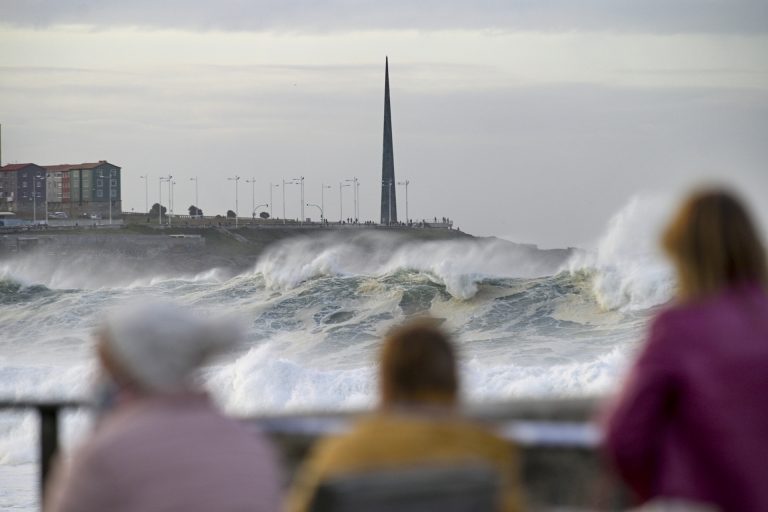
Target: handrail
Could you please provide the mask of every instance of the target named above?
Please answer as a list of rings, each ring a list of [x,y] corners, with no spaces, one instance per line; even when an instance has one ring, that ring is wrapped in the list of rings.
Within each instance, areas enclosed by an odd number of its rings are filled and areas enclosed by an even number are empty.
[[[52,461],[59,448],[59,413],[61,409],[78,408],[85,406],[85,402],[72,400],[68,401],[54,401],[50,400],[38,401],[26,400],[16,401],[0,400],[0,410],[24,410],[35,409],[40,419],[39,430],[40,469],[39,480],[41,503],[44,496],[45,484],[49,475]]]
[[[536,447],[553,446],[593,451],[599,440],[599,434],[590,421],[600,402],[597,398],[572,399],[518,400],[508,402],[465,406],[463,412],[465,416],[477,420],[496,424],[499,434],[523,446]],[[266,434],[272,435],[316,437],[340,432],[347,428],[353,418],[370,411],[355,410],[351,411],[292,412],[239,418],[245,422],[253,423]],[[52,462],[59,449],[60,412],[65,409],[91,408],[92,404],[81,400],[15,400],[0,400],[0,410],[35,410],[40,418],[39,435],[40,470],[39,483],[41,502],[44,496],[44,488],[50,472]]]

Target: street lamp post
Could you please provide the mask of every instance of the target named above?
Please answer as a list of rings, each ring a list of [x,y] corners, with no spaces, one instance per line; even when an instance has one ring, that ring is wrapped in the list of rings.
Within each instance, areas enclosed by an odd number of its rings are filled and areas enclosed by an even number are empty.
[[[354,219],[356,222],[359,218],[358,201],[358,193],[359,181],[357,177],[353,177],[352,179],[346,179],[345,181],[350,183],[353,188],[354,206]]]
[[[312,203],[306,203],[306,206],[312,206],[316,207],[320,210],[320,214],[321,224],[324,217],[324,213],[322,207],[316,204]]]
[[[32,178],[33,214],[33,225],[36,225],[36,197],[37,199],[39,185],[41,179],[44,183],[47,188],[47,176],[42,176],[36,173]],[[45,213],[46,219],[45,221],[47,225],[48,219],[48,203],[46,195],[45,204]]]
[[[266,203],[263,204],[255,205],[252,213],[252,216],[255,220],[255,214],[257,209],[263,207],[269,207],[270,205]]]
[[[288,182],[287,183],[285,179],[282,179],[282,204],[283,214],[282,212],[283,223],[285,224],[286,220],[285,201],[285,187]]]
[[[254,176],[250,179],[245,179],[246,183],[248,183],[252,184],[252,218],[255,219],[255,212],[256,208],[255,203],[255,185],[256,181]]]
[[[190,178],[190,181],[194,181],[195,183],[195,202],[194,206],[199,210],[200,209],[198,191],[198,177],[196,176],[192,178]],[[197,212],[195,210],[195,216],[197,216]]]
[[[293,182],[300,185],[300,197],[301,201],[300,205],[301,205],[300,209],[301,215],[300,222],[303,222],[305,218],[304,207],[304,176],[300,176],[299,178],[294,178]]]
[[[162,198],[162,183],[164,178],[162,176],[157,179],[159,179],[158,194],[158,225],[162,225],[162,204],[161,206]]]
[[[273,197],[272,192],[273,194],[273,188],[278,188],[281,186],[278,184],[272,184],[270,181],[269,187],[270,193],[269,191],[270,197],[269,204],[270,214],[270,218],[274,217],[273,216]]]
[[[49,200],[48,202],[47,185],[47,172],[42,176],[41,177],[43,181],[43,187],[42,187],[45,192],[45,196],[44,200],[45,206],[45,224],[48,225],[48,219],[49,213],[48,206]]]
[[[351,185],[347,184],[343,184],[343,182],[339,182],[340,205],[340,224],[342,223],[343,217],[343,197],[342,190],[343,192],[343,187],[348,187]]]
[[[240,179],[240,177],[236,175],[235,177],[229,178],[227,179],[230,181],[234,181],[235,183],[235,196],[236,201],[235,208],[235,227],[237,230],[238,226],[238,210],[239,206],[238,199],[238,183]]]
[[[145,183],[145,210],[147,214],[149,213],[148,202],[148,188],[149,174],[145,174],[145,175],[139,177],[142,179],[144,179]]]
[[[321,183],[321,211],[324,211],[324,190],[326,189],[330,189],[333,187],[332,186]],[[321,221],[325,220],[324,214],[322,217],[321,215]]]
[[[406,224],[408,224],[410,219],[409,220],[408,207],[408,187],[410,183],[410,182],[407,178],[405,181],[401,182],[397,182],[398,185],[405,186],[406,209]]]
[[[299,184],[299,181],[293,180],[291,180],[287,181],[283,179],[282,181],[283,185],[283,223],[285,223],[286,216],[285,209],[285,187],[286,185],[290,185]],[[303,205],[301,206],[302,210],[303,210]]]
[[[162,226],[162,183],[168,181],[169,185],[173,178],[170,174],[166,177],[159,177],[159,183],[158,190],[159,194],[158,199],[158,224]],[[170,200],[170,184],[169,186],[169,202]],[[168,214],[170,211],[170,202],[169,204]]]
[[[170,209],[168,217],[168,223],[171,227],[173,212],[174,214],[174,197],[175,187],[176,181],[170,179],[169,186],[169,209]]]

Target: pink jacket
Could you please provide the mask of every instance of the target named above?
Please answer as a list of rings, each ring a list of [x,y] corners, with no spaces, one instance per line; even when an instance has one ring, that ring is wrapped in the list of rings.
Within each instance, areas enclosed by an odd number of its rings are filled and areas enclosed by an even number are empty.
[[[274,454],[264,437],[219,413],[204,395],[191,395],[138,399],[122,404],[107,417],[83,447],[74,453],[69,464],[56,467],[46,500],[46,510],[52,512],[134,512],[190,512],[201,511],[240,512],[277,511],[280,507],[280,487]]]
[[[607,421],[605,443],[606,451],[623,477],[642,500],[658,497],[674,497],[715,504],[725,511],[754,512],[768,511],[768,296],[760,286],[745,286],[734,288],[706,301],[673,307],[659,315],[653,323],[648,342],[638,359]]]

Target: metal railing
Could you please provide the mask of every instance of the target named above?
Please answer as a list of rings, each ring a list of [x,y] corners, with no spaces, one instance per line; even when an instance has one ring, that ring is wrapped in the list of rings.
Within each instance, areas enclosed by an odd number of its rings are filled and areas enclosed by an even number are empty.
[[[53,459],[59,449],[60,413],[63,409],[83,408],[85,403],[77,401],[0,401],[0,410],[23,411],[35,410],[39,419],[39,429],[38,436],[40,461],[39,482],[41,498],[44,494],[45,483],[48,477]]]
[[[464,412],[467,417],[494,426],[499,434],[520,446],[524,459],[523,478],[534,494],[540,494],[538,502],[545,502],[553,496],[559,501],[593,501],[581,487],[586,482],[593,483],[605,477],[596,449],[599,443],[599,434],[591,422],[599,401],[595,399],[571,399],[567,400],[520,400],[502,403],[467,407]],[[350,411],[346,412],[314,412],[268,415],[239,418],[243,421],[254,424],[271,439],[282,454],[288,475],[293,472],[318,437],[341,432],[348,427],[352,419],[368,411]],[[90,408],[90,404],[80,401],[6,401],[0,401],[0,410],[17,412],[34,411],[39,417],[38,445],[40,458],[39,483],[41,502],[53,459],[59,450],[61,415],[63,410]],[[600,502],[626,504],[626,493],[611,481],[610,498],[601,497]],[[572,488],[564,490],[559,481],[563,474],[578,473],[583,482],[565,483]],[[562,474],[555,477],[553,470]]]

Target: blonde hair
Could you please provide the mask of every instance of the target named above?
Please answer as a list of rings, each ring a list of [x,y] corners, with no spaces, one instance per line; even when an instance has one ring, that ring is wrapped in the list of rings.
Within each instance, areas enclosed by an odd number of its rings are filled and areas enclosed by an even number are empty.
[[[664,232],[661,244],[675,264],[679,280],[679,294],[682,299],[690,300],[714,294],[727,287],[739,284],[755,283],[768,286],[768,269],[765,250],[750,216],[742,202],[733,194],[723,189],[711,188],[696,191],[685,201]]]

